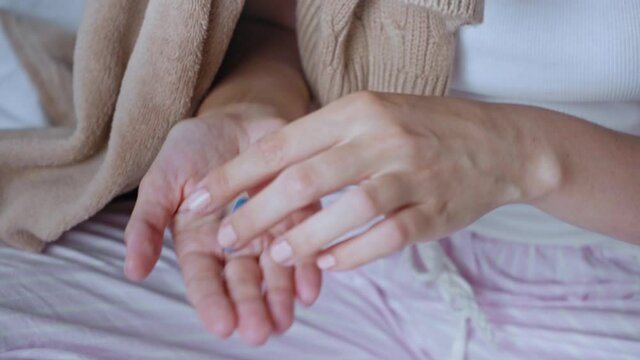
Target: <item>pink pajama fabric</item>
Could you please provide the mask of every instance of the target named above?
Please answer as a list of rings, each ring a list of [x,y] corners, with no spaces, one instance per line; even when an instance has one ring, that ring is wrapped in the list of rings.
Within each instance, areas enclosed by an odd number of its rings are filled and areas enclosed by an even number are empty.
[[[0,359],[266,359],[448,359],[460,328],[460,318],[444,301],[434,283],[418,279],[415,269],[428,268],[415,246],[387,258],[351,272],[326,274],[320,299],[310,308],[297,307],[295,325],[284,335],[272,339],[262,348],[247,347],[235,336],[224,342],[208,335],[186,301],[177,263],[170,240],[166,239],[160,263],[149,279],[142,284],[129,283],[121,273],[124,248],[121,235],[132,204],[116,204],[68,233],[44,254],[28,254],[0,246]],[[493,341],[483,340],[472,325],[469,330],[466,359],[640,359],[640,261],[635,253],[620,253],[593,246],[578,248],[514,244],[463,231],[441,241],[442,247],[471,285],[493,331]]]

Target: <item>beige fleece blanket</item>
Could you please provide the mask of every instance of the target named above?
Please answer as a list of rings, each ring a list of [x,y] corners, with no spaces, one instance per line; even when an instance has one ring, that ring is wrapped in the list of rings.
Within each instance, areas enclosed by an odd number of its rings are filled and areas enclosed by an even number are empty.
[[[33,251],[40,251],[46,243],[55,240],[65,231],[94,214],[116,196],[135,188],[160,148],[169,129],[177,122],[191,115],[210,86],[219,67],[242,9],[244,0],[88,0],[83,20],[77,38],[53,26],[6,13],[0,13],[2,25],[17,54],[38,90],[42,105],[50,121],[50,127],[42,129],[0,131],[0,239],[12,246]]]

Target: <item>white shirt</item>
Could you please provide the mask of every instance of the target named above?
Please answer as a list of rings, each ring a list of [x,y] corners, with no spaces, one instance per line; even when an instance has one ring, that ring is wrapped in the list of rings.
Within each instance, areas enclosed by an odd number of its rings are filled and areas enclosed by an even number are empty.
[[[484,22],[477,26],[466,26],[460,31],[451,94],[485,101],[527,104],[567,113],[618,131],[640,135],[640,0],[603,1],[599,0],[486,0]],[[496,210],[471,225],[471,229],[488,236],[509,240],[537,243],[571,244],[576,245],[598,242],[611,243],[612,239],[564,223],[532,207],[524,205],[509,205]]]

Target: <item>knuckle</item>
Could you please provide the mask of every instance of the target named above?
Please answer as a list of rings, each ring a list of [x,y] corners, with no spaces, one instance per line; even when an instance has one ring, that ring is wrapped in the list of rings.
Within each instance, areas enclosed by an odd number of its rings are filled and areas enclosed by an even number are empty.
[[[202,292],[195,292],[195,289],[200,289],[208,287],[211,279],[200,274],[197,274],[190,276],[186,279],[185,283],[185,287],[189,290],[187,295],[191,295],[192,302],[197,302],[198,298],[202,296]]]
[[[276,130],[285,127],[287,124],[287,120],[286,122],[283,118],[272,116],[274,117],[265,117],[263,118],[264,126],[267,128]]]
[[[406,132],[402,131],[390,136],[389,145],[404,162],[410,166],[415,166],[421,163],[424,159],[425,153],[421,143],[417,137]]]
[[[167,192],[172,191],[173,188],[169,182],[162,176],[159,173],[152,169],[146,173],[140,181],[138,191],[139,194],[138,197],[143,199],[145,202],[150,200],[156,193],[161,192]],[[171,194],[167,194],[167,197],[162,199],[169,199]]]
[[[194,276],[196,277],[191,277],[185,285],[187,289],[186,295],[187,299],[193,306],[197,308],[204,304],[208,300],[216,297],[222,294],[218,291],[217,291],[210,287],[211,281],[210,277],[200,276]]]
[[[402,150],[405,158],[407,162],[410,167],[418,167],[424,161],[425,155],[421,145],[420,145],[418,141],[413,140],[406,143]]]
[[[261,160],[271,169],[278,168],[283,165],[284,157],[287,144],[286,138],[280,133],[276,132],[262,138],[256,142],[256,149]]]
[[[415,142],[415,137],[411,134],[401,128],[397,127],[388,133],[388,140],[389,144],[395,148],[406,148],[407,145]]]
[[[238,246],[244,246],[248,240],[260,234],[263,221],[261,217],[255,215],[255,212],[247,205],[234,214],[229,219],[229,224],[233,230],[237,237],[239,244],[243,244]]]
[[[381,94],[376,93],[371,91],[360,91],[348,96],[350,100],[355,106],[369,109],[376,108],[382,106],[383,102],[383,98],[382,98]]]
[[[227,262],[223,270],[225,279],[229,282],[233,282],[235,286],[248,285],[258,282],[262,280],[262,274],[257,266],[248,266],[248,262],[254,262],[254,260],[249,258],[237,258]]]
[[[379,215],[383,210],[378,197],[376,191],[370,183],[367,183],[362,186],[357,187],[352,195],[356,203],[357,208],[361,209],[361,211],[365,212],[367,217],[373,217]]]
[[[302,166],[296,166],[287,170],[282,173],[282,183],[287,192],[292,198],[291,200],[295,202],[305,202],[312,201],[317,194],[317,182],[316,177],[312,171]]]
[[[308,236],[304,229],[299,228],[287,234],[287,240],[291,247],[295,258],[303,258],[313,254],[317,251],[315,243],[319,243],[317,237],[314,242],[313,237]]]
[[[434,198],[424,203],[421,208],[421,212],[424,219],[435,219],[442,220],[446,219],[450,216],[451,208],[450,202],[444,199]]]
[[[371,122],[373,120],[376,125],[381,125],[392,126],[398,124],[393,113],[393,104],[386,98],[386,94],[368,91],[363,91],[353,94],[352,100],[355,110],[362,114],[370,115],[363,117],[365,121]]]
[[[235,287],[231,289],[230,293],[233,300],[237,302],[247,301],[248,300],[261,299],[262,295],[260,288],[252,284],[248,284],[239,282]]]
[[[348,96],[347,100],[350,105],[350,107],[356,114],[363,115],[368,115],[366,116],[358,116],[362,121],[371,122],[371,120],[386,118],[385,114],[387,113],[386,104],[382,94],[369,91],[361,91]]]
[[[346,106],[345,111],[350,114],[350,121],[353,127],[354,133],[373,132],[387,132],[391,131],[398,126],[396,118],[389,101],[385,98],[385,94],[368,91],[363,91],[354,93],[345,97]]]
[[[212,193],[225,193],[231,189],[231,184],[225,167],[223,166],[212,171],[205,179],[205,186],[209,187]]]

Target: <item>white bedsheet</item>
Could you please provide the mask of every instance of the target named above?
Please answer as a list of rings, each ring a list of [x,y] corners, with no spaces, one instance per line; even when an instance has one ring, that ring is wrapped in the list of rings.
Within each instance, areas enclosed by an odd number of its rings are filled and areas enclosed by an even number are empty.
[[[40,106],[36,93],[28,77],[17,60],[9,43],[1,27],[0,28],[0,129],[32,127],[42,127],[46,121]],[[36,17],[59,24],[70,30],[77,29],[80,21],[85,0],[67,0],[63,1],[41,0],[0,0],[0,8],[18,13]]]

